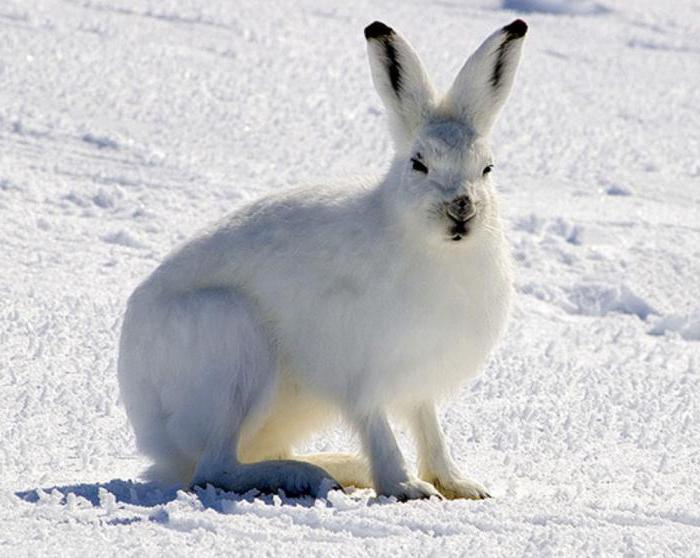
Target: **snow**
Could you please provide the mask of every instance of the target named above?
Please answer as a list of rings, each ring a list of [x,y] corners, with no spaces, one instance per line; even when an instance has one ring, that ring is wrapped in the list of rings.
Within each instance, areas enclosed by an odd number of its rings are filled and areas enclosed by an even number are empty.
[[[690,340],[700,341],[700,308],[697,308],[685,314],[671,314],[663,317],[655,323],[649,333],[653,335],[663,335],[667,332],[678,332],[683,339]]]
[[[506,2],[355,3],[280,0],[273,5],[227,1],[11,0],[0,8],[0,296],[0,555],[113,554],[422,555],[692,555],[700,545],[700,313],[700,111],[700,57],[697,45],[700,11],[694,1]],[[530,29],[514,90],[494,131],[495,171],[518,270],[518,304],[508,333],[485,373],[444,404],[443,420],[456,460],[496,496],[492,500],[397,503],[363,491],[330,494],[327,500],[227,494],[211,489],[190,493],[137,480],[146,463],[137,453],[118,395],[115,367],[117,336],[127,296],[172,247],[250,198],[306,179],[382,171],[391,153],[382,107],[371,85],[361,29],[376,18],[397,27],[411,40],[440,85],[446,87],[466,57],[487,34],[525,12]],[[304,450],[348,449],[350,433],[340,424],[312,439]],[[399,428],[401,445],[413,456],[408,436]]]
[[[505,9],[518,11],[525,13],[546,13],[560,15],[591,15],[608,11],[605,7],[599,3],[588,0],[503,0],[503,6]]]

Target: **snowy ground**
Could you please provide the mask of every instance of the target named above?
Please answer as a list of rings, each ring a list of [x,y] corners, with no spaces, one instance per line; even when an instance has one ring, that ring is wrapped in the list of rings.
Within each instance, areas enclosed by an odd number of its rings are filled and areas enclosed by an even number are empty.
[[[375,555],[692,555],[700,546],[700,10],[694,1],[550,0],[395,2],[242,1],[12,0],[0,3],[0,471],[0,555],[158,554]],[[380,18],[408,35],[443,88],[482,38],[518,15],[526,18],[531,28],[513,94],[494,132],[496,173],[519,269],[518,306],[508,334],[487,371],[445,405],[444,419],[456,459],[497,497],[488,501],[394,503],[365,493],[333,494],[325,501],[239,498],[211,491],[192,494],[161,491],[136,479],[145,462],[134,452],[133,438],[118,398],[115,363],[120,318],[129,292],[173,246],[251,197],[308,178],[380,171],[391,153],[381,106],[369,79],[362,28]],[[347,434],[340,426],[313,440],[310,449],[346,448]]]

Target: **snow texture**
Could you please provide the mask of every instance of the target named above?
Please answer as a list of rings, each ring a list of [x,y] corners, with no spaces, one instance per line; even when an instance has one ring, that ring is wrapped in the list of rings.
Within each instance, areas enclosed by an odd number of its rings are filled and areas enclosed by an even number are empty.
[[[599,3],[588,0],[503,0],[503,6],[505,9],[523,12],[524,13],[544,13],[560,15],[591,15],[607,11],[607,9]]]
[[[1,555],[344,555],[604,556],[693,555],[700,546],[700,225],[700,85],[699,10],[695,1],[493,1],[416,3],[280,1],[274,3],[179,0],[10,0],[0,4],[0,275],[0,543]],[[117,338],[127,295],[174,246],[250,198],[312,178],[380,172],[392,153],[383,110],[371,84],[361,29],[376,18],[398,28],[411,40],[442,88],[486,35],[524,13],[530,27],[513,92],[493,133],[497,181],[518,270],[518,304],[507,335],[485,372],[445,403],[442,416],[456,461],[496,497],[486,501],[424,501],[401,504],[361,490],[317,500],[221,493],[211,488],[190,493],[137,480],[144,466],[118,397],[115,366]],[[301,450],[347,450],[352,437],[341,424],[319,434]],[[399,429],[400,442],[412,457],[408,436]]]

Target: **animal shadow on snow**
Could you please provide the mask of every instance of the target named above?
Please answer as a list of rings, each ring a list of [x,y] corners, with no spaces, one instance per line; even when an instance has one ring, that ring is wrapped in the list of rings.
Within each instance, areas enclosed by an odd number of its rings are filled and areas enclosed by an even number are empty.
[[[127,480],[114,479],[104,483],[90,483],[30,489],[14,493],[17,497],[31,503],[37,503],[49,497],[53,500],[57,491],[63,496],[63,504],[71,494],[77,497],[81,497],[88,501],[94,506],[102,505],[101,501],[105,494],[101,489],[113,495],[117,502],[145,507],[153,507],[165,504],[176,499],[179,487],[164,487],[161,483],[149,482],[138,482]]]
[[[14,493],[18,498],[30,503],[38,503],[46,500],[66,505],[70,495],[83,498],[96,508],[106,505],[106,499],[113,497],[117,505],[122,504],[138,506],[144,508],[157,508],[177,499],[182,487],[178,485],[168,486],[155,482],[140,482],[129,480],[114,479],[103,483],[90,483],[29,489]],[[316,501],[314,497],[288,498],[283,495],[262,494],[256,491],[250,491],[244,494],[226,492],[208,485],[205,489],[198,487],[186,494],[198,501],[202,508],[210,509],[222,513],[230,513],[231,506],[241,502],[251,503],[255,501],[271,506],[288,505],[306,507],[315,507]],[[396,503],[393,498],[373,497],[369,499],[369,505]],[[157,515],[150,519],[158,520]],[[331,501],[326,504],[332,506]]]

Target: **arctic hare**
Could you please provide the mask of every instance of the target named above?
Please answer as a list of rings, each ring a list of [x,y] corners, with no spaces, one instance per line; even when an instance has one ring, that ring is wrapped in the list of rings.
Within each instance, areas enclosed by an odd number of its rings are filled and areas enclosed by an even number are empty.
[[[289,495],[318,495],[340,485],[373,486],[378,494],[394,496],[401,500],[439,496],[451,498],[486,498],[486,490],[460,473],[449,452],[437,418],[435,402],[480,370],[505,327],[512,293],[511,260],[503,235],[490,176],[493,161],[486,137],[511,88],[527,25],[518,19],[492,34],[466,62],[447,95],[438,98],[419,58],[405,38],[383,23],[374,22],[365,29],[373,82],[387,110],[396,153],[386,177],[375,183],[360,182],[350,188],[309,188],[270,195],[234,213],[225,222],[174,251],[131,295],[124,319],[118,367],[121,393],[141,451],[152,458],[151,478],[194,485],[211,484],[234,492],[283,490]],[[293,455],[293,446],[335,416],[343,416],[360,436],[366,460],[346,454]],[[388,413],[407,419],[416,438],[419,461],[418,476],[411,474],[390,427]]]

